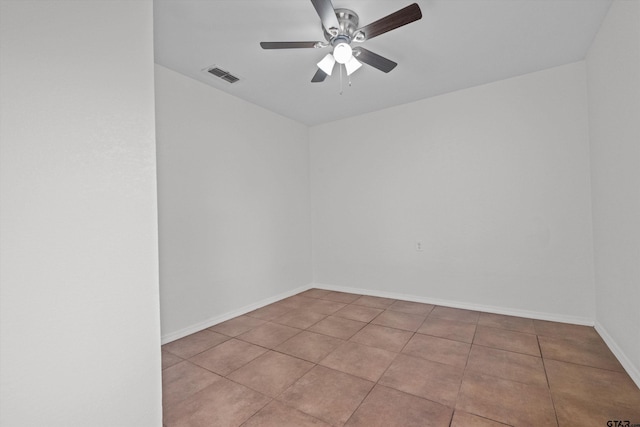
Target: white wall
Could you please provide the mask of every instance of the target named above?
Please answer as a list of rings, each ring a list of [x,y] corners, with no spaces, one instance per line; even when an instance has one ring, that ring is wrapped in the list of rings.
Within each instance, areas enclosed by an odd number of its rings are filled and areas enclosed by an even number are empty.
[[[314,282],[407,295],[503,311],[587,323],[593,319],[594,299],[585,63],[580,62],[310,128],[313,229]],[[416,252],[415,243],[422,240],[424,251]]]
[[[0,15],[1,200],[1,263],[0,426],[159,426],[161,422],[160,346],[153,94],[152,1],[50,1],[2,1]]]
[[[593,226],[594,230],[597,324],[599,332],[612,340],[618,356],[638,384],[640,384],[640,338],[638,314],[640,299],[640,1],[615,1],[612,6],[588,54],[589,126],[590,131],[593,199]]]
[[[311,275],[308,157],[308,132],[307,127],[160,66],[156,66],[156,98],[160,226],[161,310],[163,342],[199,329],[243,308],[309,284]]]

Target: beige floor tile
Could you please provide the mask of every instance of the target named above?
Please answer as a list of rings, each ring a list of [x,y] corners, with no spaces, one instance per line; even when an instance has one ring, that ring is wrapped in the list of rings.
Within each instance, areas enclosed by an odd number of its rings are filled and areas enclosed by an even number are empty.
[[[161,353],[162,368],[163,370],[180,362],[184,360],[183,359],[166,351],[162,350]]]
[[[429,316],[419,328],[416,332],[423,334],[469,343],[471,343],[475,334],[476,329],[476,325],[471,323],[452,320],[448,320],[435,317]]]
[[[209,330],[223,334],[231,337],[235,337],[252,329],[265,323],[265,321],[260,319],[243,315],[218,324],[208,328]]]
[[[433,310],[434,306],[430,304],[419,303],[415,302],[397,300],[387,308],[393,311],[398,311],[411,314],[423,315],[427,315]]]
[[[353,304],[366,306],[376,308],[386,309],[397,300],[386,298],[372,296],[368,296],[364,295],[366,296],[362,296],[353,302]]]
[[[401,353],[457,367],[464,368],[471,348],[470,344],[427,335],[415,334],[403,349]]]
[[[371,323],[383,326],[415,332],[420,326],[426,318],[426,315],[412,314],[398,311],[386,310],[372,320]]]
[[[322,299],[317,299],[314,303],[309,306],[308,305],[308,309],[312,311],[327,315],[331,315],[340,309],[346,306],[347,304],[339,302],[326,300]]]
[[[569,339],[599,339],[600,337],[593,327],[587,326],[555,322],[539,320],[533,320],[535,333],[540,336],[546,336]]]
[[[345,425],[351,427],[388,427],[392,426],[413,427],[445,427],[449,426],[452,411],[449,407],[386,387],[377,384],[371,392]]]
[[[502,423],[491,420],[475,415],[464,412],[465,411],[456,410],[453,416],[452,422],[450,427],[503,427],[507,425]]]
[[[247,342],[265,347],[271,349],[276,347],[283,342],[301,332],[301,330],[284,325],[268,322],[245,333],[238,336],[237,338]]]
[[[391,363],[397,354],[389,351],[352,342],[345,342],[326,357],[320,364],[327,367],[372,381],[377,381]]]
[[[306,291],[162,346],[163,427],[188,426],[284,427],[373,426],[407,426],[418,425],[450,427],[548,426],[605,426],[609,420],[629,420],[630,425],[640,422],[640,391],[593,327],[537,320],[319,289]]]
[[[296,381],[315,365],[311,363],[297,358],[273,351],[269,351],[228,375],[227,378],[244,385],[271,397],[275,397]]]
[[[536,335],[482,326],[478,326],[474,338],[473,344],[526,354],[541,357]]]
[[[236,339],[231,339],[189,359],[191,362],[211,371],[224,376],[243,366],[267,351],[265,348],[258,346]]]
[[[329,300],[343,303],[348,304],[353,302],[362,296],[361,295],[343,292],[333,291],[321,297],[321,299]]]
[[[542,354],[545,359],[551,359],[568,362],[617,371],[624,372],[624,369],[603,340],[587,339],[583,340],[577,339],[565,339],[553,337],[539,336],[539,341]]]
[[[166,369],[162,373],[162,382],[163,392],[162,399],[164,407],[168,407],[188,398],[194,394],[222,378],[220,376],[210,372],[187,361],[183,361]]]
[[[381,378],[379,384],[421,397],[454,408],[460,386],[463,369],[406,355],[399,354]]]
[[[472,373],[466,373],[460,391],[460,395],[456,404],[457,409],[506,424],[526,427],[557,426],[556,418],[550,393],[547,387],[520,383],[491,376]]]
[[[364,322],[369,322],[377,316],[384,311],[381,309],[357,305],[350,304],[332,314],[337,317],[341,317],[353,320]]]
[[[308,329],[308,331],[315,332],[341,339],[348,339],[364,327],[367,323],[333,316],[328,316],[328,317],[320,321]]]
[[[164,423],[169,427],[194,427],[198,426],[237,427],[247,420],[272,400],[264,395],[234,382],[222,378],[206,388],[173,406],[165,409],[164,416]]]
[[[525,333],[536,334],[534,324],[532,319],[497,314],[489,313],[480,313],[478,323],[478,325],[511,330]]]
[[[331,427],[330,425],[320,420],[277,401],[272,401],[245,423],[241,427]]]
[[[435,317],[443,319],[464,322],[468,323],[477,324],[479,317],[479,312],[464,309],[452,308],[448,307],[436,306],[433,310],[429,315],[431,317]]]
[[[208,349],[229,339],[229,337],[206,329],[164,345],[162,349],[180,357],[186,359],[191,357]]]
[[[544,362],[551,390],[555,394],[560,393],[586,401],[599,401],[632,408],[640,408],[640,390],[626,373],[607,370],[552,360],[545,359]]]
[[[413,334],[412,332],[376,325],[369,324],[363,328],[349,340],[362,344],[380,348],[390,351],[396,352],[400,352],[404,346],[409,340]]]
[[[247,316],[257,318],[262,320],[269,321],[281,316],[292,310],[293,309],[285,304],[275,303],[268,305],[250,312],[246,314]]]
[[[552,393],[557,416],[560,427],[571,427],[575,426],[588,427],[596,427],[609,426],[612,420],[629,421],[629,425],[636,424],[640,417],[640,404],[634,407],[630,407],[619,404],[615,402],[598,399],[583,399],[562,393]],[[626,423],[622,423],[621,427],[626,425]]]
[[[305,309],[295,309],[273,320],[272,322],[281,324],[301,329],[306,329],[326,317],[327,315]]]
[[[343,340],[326,335],[316,333],[307,331],[303,331],[278,346],[275,350],[305,360],[315,363],[319,362],[344,342]]]
[[[333,425],[341,425],[346,422],[364,399],[375,384],[366,380],[321,366],[316,366],[281,395],[278,400],[303,412],[313,416]]]
[[[278,302],[281,306],[288,307],[292,309],[305,309],[315,302],[314,298],[307,297],[299,295],[295,295],[284,299]]]
[[[547,381],[543,363],[541,358],[534,356],[481,346],[473,345],[469,357],[467,365],[467,372],[472,372],[489,375],[505,379],[534,385],[547,386]]]
[[[301,296],[313,298],[320,298],[326,295],[332,291],[325,290],[323,289],[312,288],[297,295]]]

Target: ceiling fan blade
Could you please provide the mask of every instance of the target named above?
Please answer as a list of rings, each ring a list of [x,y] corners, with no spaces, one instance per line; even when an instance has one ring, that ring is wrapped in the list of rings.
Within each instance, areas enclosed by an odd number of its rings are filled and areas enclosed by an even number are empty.
[[[387,73],[394,69],[397,65],[397,63],[361,47],[357,47],[353,49],[356,58],[362,62],[367,64],[384,72]]]
[[[422,18],[422,14],[418,4],[414,3],[387,16],[365,26],[359,29],[358,31],[363,33],[366,41],[367,40],[377,36],[415,21]]]
[[[335,11],[331,2],[331,0],[311,0],[312,3],[321,20],[323,27],[328,30],[331,28],[339,29],[339,23]]]
[[[302,48],[313,48],[317,47],[319,42],[260,42],[260,46],[264,49],[281,49]]]
[[[326,79],[327,75],[323,70],[319,69],[318,69],[311,81],[312,82],[322,82]]]

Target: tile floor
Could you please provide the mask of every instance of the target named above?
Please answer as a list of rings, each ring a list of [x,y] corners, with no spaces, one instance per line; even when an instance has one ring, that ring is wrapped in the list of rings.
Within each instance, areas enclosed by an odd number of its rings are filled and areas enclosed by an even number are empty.
[[[260,426],[264,427],[347,426],[385,427],[436,426],[468,427],[479,426],[607,426],[608,420],[626,420],[640,426],[640,391],[592,327],[541,321],[312,288],[302,293],[162,346],[164,426]]]

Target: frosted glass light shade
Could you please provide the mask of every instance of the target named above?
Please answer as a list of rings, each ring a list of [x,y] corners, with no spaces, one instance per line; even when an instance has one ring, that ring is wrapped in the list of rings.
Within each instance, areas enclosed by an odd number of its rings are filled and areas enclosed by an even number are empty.
[[[335,46],[333,53],[336,62],[341,64],[345,64],[353,57],[352,52],[352,48],[346,43],[340,43]]]
[[[317,65],[320,69],[328,75],[330,76],[334,67],[336,61],[331,53],[328,53]]]
[[[350,60],[347,62],[345,64],[346,71],[347,75],[350,75],[362,66],[362,62],[361,64],[356,58],[352,56]]]

